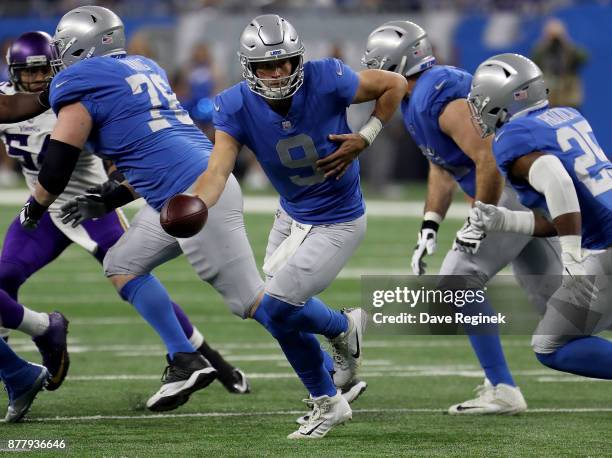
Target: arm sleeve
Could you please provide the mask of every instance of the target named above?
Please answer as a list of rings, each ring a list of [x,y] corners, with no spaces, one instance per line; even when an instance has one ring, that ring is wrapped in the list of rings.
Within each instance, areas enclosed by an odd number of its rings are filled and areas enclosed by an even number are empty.
[[[572,180],[560,160],[554,155],[546,154],[535,160],[531,166],[528,176],[528,181],[533,188],[545,196],[546,202],[552,219],[564,214],[580,212],[580,207],[576,191]]]

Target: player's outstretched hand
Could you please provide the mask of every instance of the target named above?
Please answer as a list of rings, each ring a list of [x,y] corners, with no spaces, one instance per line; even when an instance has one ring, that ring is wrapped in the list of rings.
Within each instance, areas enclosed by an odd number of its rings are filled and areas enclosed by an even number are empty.
[[[453,250],[458,251],[465,252],[469,254],[475,254],[478,250],[482,241],[486,236],[485,232],[478,228],[471,220],[471,215],[466,221],[462,228],[457,232],[455,240],[453,244]]]
[[[367,146],[366,142],[361,135],[352,132],[351,134],[329,135],[329,140],[340,143],[339,147],[335,152],[324,158],[317,161],[316,164],[318,170],[324,173],[326,178],[335,177],[338,181],[344,174],[350,165]]]
[[[585,258],[578,260],[574,258],[571,253],[562,252],[562,260],[564,269],[563,274],[562,287],[566,288],[576,302],[577,306],[587,307],[594,302],[598,294],[598,290],[595,284],[595,275],[588,275],[584,265]]]
[[[73,228],[87,220],[104,216],[108,211],[107,207],[102,198],[96,195],[82,195],[74,198],[62,206],[60,216],[64,224],[72,223]]]

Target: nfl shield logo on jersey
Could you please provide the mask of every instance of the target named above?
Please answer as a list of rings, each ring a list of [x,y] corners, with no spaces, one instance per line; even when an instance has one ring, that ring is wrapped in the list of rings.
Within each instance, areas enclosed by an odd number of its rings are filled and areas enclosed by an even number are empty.
[[[292,125],[291,121],[287,120],[285,120],[281,123],[283,130],[287,130],[291,129]]]

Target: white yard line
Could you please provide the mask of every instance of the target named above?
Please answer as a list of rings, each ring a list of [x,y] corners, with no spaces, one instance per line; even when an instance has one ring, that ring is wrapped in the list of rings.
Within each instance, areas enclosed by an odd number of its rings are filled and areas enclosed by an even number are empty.
[[[387,367],[383,366],[375,367],[364,362],[364,368],[360,374],[364,379],[388,377],[399,378],[432,377],[448,377],[483,378],[482,370],[474,366],[393,366]],[[74,382],[116,381],[137,380],[159,380],[159,374],[96,374],[94,375],[76,375],[68,376],[67,380]],[[525,377],[538,377],[534,380],[541,382],[563,382],[567,381],[578,382],[591,382],[595,379],[564,376],[550,376],[550,369],[534,369],[532,370],[515,370],[512,374]],[[252,379],[263,379],[270,380],[295,379],[296,375],[292,372],[286,371],[284,372],[247,372],[248,377]]]
[[[77,416],[33,418],[26,419],[26,423],[29,422],[96,421],[109,420],[149,420],[183,418],[233,417],[239,417],[301,415],[305,412],[302,410],[286,410],[284,411],[229,412],[205,412],[174,414],[152,414],[130,415],[109,415]],[[378,413],[399,414],[414,414],[423,413],[442,414],[447,410],[435,408],[397,408],[395,409],[354,409],[352,413],[359,414]],[[595,413],[612,412],[612,408],[541,408],[537,409],[529,409],[527,413]]]
[[[366,200],[367,216],[386,217],[421,217],[423,213],[423,202],[419,201],[404,201],[390,202],[382,200]],[[245,213],[261,214],[274,214],[275,210],[279,207],[278,198],[271,196],[244,196],[244,209]],[[25,202],[29,195],[28,190],[3,190],[0,194],[0,205],[21,205]],[[469,207],[467,204],[459,202],[452,205],[445,218],[462,219],[468,215]],[[134,208],[140,208],[143,204],[143,200],[138,200],[128,206]]]

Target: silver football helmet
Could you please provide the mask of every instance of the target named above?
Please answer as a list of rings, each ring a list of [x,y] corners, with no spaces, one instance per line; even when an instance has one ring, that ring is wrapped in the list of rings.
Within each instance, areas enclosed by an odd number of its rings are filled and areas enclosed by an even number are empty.
[[[52,45],[53,57],[51,65],[55,73],[83,59],[98,56],[125,54],[125,39],[124,26],[120,18],[113,12],[106,8],[98,6],[82,6],[74,9],[65,14],[57,25]]]
[[[434,65],[435,61],[431,44],[424,29],[416,24],[409,21],[390,21],[377,28],[369,35],[366,45],[366,49],[361,61],[363,65],[371,69],[381,69],[398,73],[407,77],[416,74]]]
[[[547,106],[548,102],[548,92],[541,69],[528,58],[518,54],[507,53],[491,57],[480,64],[473,76],[468,102],[474,119],[480,126],[483,138],[492,134],[515,115]]]
[[[276,14],[268,14],[255,17],[243,31],[240,40],[240,49],[238,53],[243,70],[243,75],[250,89],[257,94],[267,99],[285,99],[296,93],[303,83],[304,77],[304,68],[303,64],[304,46],[295,28],[286,20]],[[290,59],[292,66],[291,74],[281,78],[259,78],[256,74],[256,64],[268,61]]]

